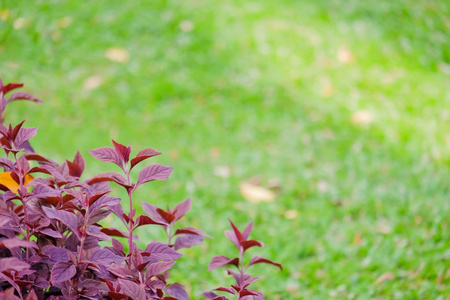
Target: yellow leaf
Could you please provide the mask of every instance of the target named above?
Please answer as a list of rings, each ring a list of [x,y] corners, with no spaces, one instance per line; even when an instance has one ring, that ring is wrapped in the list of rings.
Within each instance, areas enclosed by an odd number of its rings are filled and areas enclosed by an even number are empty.
[[[345,48],[340,48],[337,55],[339,61],[342,63],[347,64],[351,63],[354,61],[354,57],[351,51]]]
[[[284,216],[285,218],[289,220],[296,219],[298,215],[298,214],[297,210],[292,209],[290,210],[285,211]]]
[[[184,32],[188,32],[192,31],[194,27],[194,23],[190,20],[185,20],[181,22],[179,26],[182,31]]]
[[[9,19],[10,15],[10,10],[6,9],[2,10],[0,10],[0,20],[5,21],[7,21]]]
[[[378,285],[379,284],[385,281],[391,280],[395,278],[395,275],[391,272],[387,272],[385,273],[378,277],[378,278],[375,283],[376,284]]]
[[[11,172],[2,172],[4,173],[0,173],[0,184],[8,188],[11,192],[16,193],[18,192],[20,186],[19,185],[12,177],[11,174]],[[25,183],[23,184],[28,184],[34,177],[30,175],[26,175],[25,178]],[[30,188],[29,186],[28,189]]]
[[[26,28],[30,26],[31,22],[29,19],[23,18],[19,18],[15,20],[13,24],[14,29],[18,30],[24,28]]]
[[[58,20],[57,24],[59,28],[65,28],[69,26],[72,22],[72,18],[67,16],[63,18]]]
[[[373,116],[370,111],[362,110],[361,111],[357,111],[353,113],[351,117],[351,121],[353,124],[360,125],[365,125],[370,124],[373,120]]]
[[[112,61],[121,63],[125,63],[129,61],[129,55],[128,51],[122,48],[117,47],[113,47],[108,49],[107,50],[105,53],[105,57]]]
[[[252,184],[247,182],[243,182],[240,186],[240,191],[243,197],[248,201],[253,203],[266,202],[271,202],[275,200],[276,196],[275,192],[263,187]]]
[[[83,83],[83,89],[88,90],[92,90],[100,86],[103,82],[103,80],[101,76],[97,75],[95,75],[88,77]]]
[[[225,166],[218,166],[214,168],[214,175],[218,177],[226,178],[230,176],[231,172],[229,167]]]

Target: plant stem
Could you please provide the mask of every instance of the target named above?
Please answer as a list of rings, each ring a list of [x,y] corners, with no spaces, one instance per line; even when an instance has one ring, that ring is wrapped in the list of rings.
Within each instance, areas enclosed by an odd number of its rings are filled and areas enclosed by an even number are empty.
[[[243,259],[244,251],[242,247],[242,245],[239,250],[240,256],[240,266],[239,270],[240,272],[240,281],[238,285],[241,289],[242,286],[244,275],[245,274],[244,269],[244,264]],[[239,300],[240,298],[240,294],[238,294],[237,299]]]
[[[31,241],[30,240],[30,231],[28,219],[28,214],[26,202],[27,202],[24,198],[23,196],[24,192],[23,193],[24,187],[23,183],[24,179],[24,176],[22,179],[22,176],[19,176],[20,180],[19,181],[19,188],[20,194],[19,192],[20,200],[22,203],[24,214],[25,223],[26,231],[26,238],[27,244]],[[26,250],[26,260],[28,263],[29,259],[29,249],[28,245],[27,245]]]
[[[132,245],[133,231],[134,222],[132,214],[133,207],[132,204],[132,196],[130,192],[129,194],[130,210],[129,215],[129,219],[130,219],[128,228],[129,232],[129,254],[131,258],[132,249]],[[131,262],[129,265],[129,266],[131,270]]]
[[[129,254],[130,258],[131,258],[133,238],[134,224],[134,217],[132,213],[133,211],[132,190],[127,190],[127,191],[129,198],[129,202],[130,210],[128,215],[129,219],[129,223],[127,227],[127,228],[129,232],[128,244],[129,248]],[[128,166],[129,165],[126,165],[124,171],[126,175],[127,179],[127,184],[131,186],[130,173]],[[129,269],[131,269],[131,262],[129,262],[128,267],[129,265]]]

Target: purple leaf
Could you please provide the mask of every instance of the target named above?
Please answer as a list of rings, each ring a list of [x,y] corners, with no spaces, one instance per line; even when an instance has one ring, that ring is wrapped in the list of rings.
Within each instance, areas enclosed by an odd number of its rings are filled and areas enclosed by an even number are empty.
[[[39,99],[25,92],[16,92],[12,94],[11,95],[8,99],[8,102],[11,102],[17,100],[27,100],[38,103],[42,104],[43,102]]]
[[[124,260],[124,258],[120,256],[115,254],[111,251],[107,249],[103,248],[104,249],[98,249],[93,252],[90,259],[93,263],[110,265],[113,263],[122,263]]]
[[[42,208],[46,214],[49,218],[58,220],[67,226],[74,234],[78,236],[77,228],[78,226],[78,220],[76,216],[72,213],[60,210],[57,210],[53,209],[43,206]]]
[[[167,224],[168,223],[158,222],[149,217],[145,215],[140,215],[136,220],[136,224],[135,228],[137,228],[144,225],[159,225],[166,226]]]
[[[244,251],[245,251],[250,248],[255,246],[260,247],[264,247],[264,243],[260,242],[261,241],[251,240],[247,240],[242,242],[241,243],[242,248],[243,246]]]
[[[166,220],[163,218],[161,216],[158,212],[157,209],[159,209],[158,207],[148,203],[144,202],[142,203],[142,207],[145,213],[146,213],[154,220],[161,223],[166,223]]]
[[[264,294],[260,293],[257,293],[259,294],[253,296],[253,300],[263,300],[265,299]]]
[[[120,278],[133,278],[134,276],[133,272],[128,268],[123,266],[118,266],[120,267],[116,267],[108,268],[108,271],[116,276]]]
[[[250,222],[248,226],[246,227],[242,233],[244,239],[247,240],[253,228],[253,222]]]
[[[136,157],[131,160],[131,165],[130,170],[136,165],[142,161],[151,157],[156,156],[162,154],[162,153],[156,150],[151,148],[147,148],[139,152]]]
[[[143,262],[142,256],[140,252],[134,243],[134,247],[130,257],[130,260],[133,266],[137,269],[138,269],[139,265],[141,265]]]
[[[175,263],[175,261],[171,261],[169,262],[159,262],[153,263],[149,265],[148,266],[146,272],[150,275],[146,275],[146,277],[157,275],[161,273],[163,273],[169,270]]]
[[[238,241],[241,242],[244,240],[245,240],[242,234],[239,230],[233,223],[230,219],[229,221],[233,229],[233,231]]]
[[[20,148],[24,143],[32,138],[36,135],[37,131],[38,128],[36,127],[34,128],[21,128],[15,138],[14,143],[16,147],[16,149],[20,149]]]
[[[159,208],[156,208],[156,212],[165,220],[164,222],[168,224],[171,224],[175,219],[175,215],[173,213],[167,212]]]
[[[68,250],[64,248],[60,248],[55,246],[45,246],[43,253],[44,255],[48,256],[49,259],[55,262],[65,262],[69,261]]]
[[[24,156],[21,156],[17,161],[16,167],[17,166],[19,170],[23,171],[23,173],[28,173],[30,169],[30,166],[28,162]]]
[[[57,163],[49,159],[35,153],[26,153],[28,154],[24,154],[25,158],[29,161],[36,161],[40,163],[41,164],[47,164],[52,166],[56,168],[58,165]]]
[[[236,249],[240,249],[240,243],[234,232],[229,230],[225,230],[225,236],[238,248]]]
[[[87,151],[95,158],[105,162],[110,162],[114,163],[120,167],[122,168],[122,162],[120,157],[117,153],[115,149],[111,147],[101,147],[96,149],[90,150]]]
[[[72,263],[66,262],[57,262],[53,267],[51,273],[51,280],[53,283],[58,282],[60,282],[68,280],[75,276],[76,272],[76,268]]]
[[[254,282],[260,279],[260,277],[252,277],[244,281],[241,285],[241,287],[245,289],[248,286]]]
[[[10,159],[1,157],[0,160],[0,166],[2,166],[5,170],[6,171],[12,171],[14,168],[14,164]]]
[[[58,232],[54,230],[49,228],[44,228],[46,229],[38,230],[38,232],[45,235],[50,236],[54,238],[62,238],[62,235]]]
[[[106,234],[110,236],[121,237],[128,237],[128,234],[120,230],[113,228],[102,228],[101,231]]]
[[[112,245],[115,251],[117,251],[119,253],[124,253],[124,247],[122,243],[115,239],[112,239]]]
[[[30,170],[29,173],[33,173],[38,172],[48,174],[53,176],[57,179],[61,181],[65,181],[66,180],[60,172],[55,168],[49,165],[40,165],[42,166],[35,167]]]
[[[185,200],[176,205],[174,209],[173,208],[173,213],[175,216],[175,221],[179,220],[182,217],[191,209],[191,199],[186,199],[188,200]]]
[[[212,292],[204,292],[206,293],[202,293],[202,297],[203,296],[208,299],[217,300],[229,300],[229,299],[223,296],[220,296]]]
[[[190,227],[185,227],[187,228],[183,228],[176,230],[176,231],[174,235],[183,234],[189,234],[198,235],[204,237],[211,237],[200,230],[196,228]]]
[[[251,267],[249,266],[260,263],[270,264],[276,266],[282,270],[283,269],[281,264],[278,263],[267,259],[262,257],[256,256],[252,258],[247,267]]]
[[[27,263],[15,257],[7,257],[5,258],[0,258],[0,272],[2,272],[8,270],[23,271],[21,270],[29,269],[31,266]]]
[[[239,258],[235,258],[231,259],[225,256],[219,255],[214,257],[213,257],[209,265],[208,270],[209,271],[219,268],[226,265],[233,265],[237,267],[239,266]]]
[[[111,240],[111,237],[104,233],[100,230],[100,227],[96,226],[91,226],[87,228],[86,232],[88,236],[92,236],[97,238],[102,241]]]
[[[178,283],[174,283],[167,286],[164,290],[167,294],[178,299],[179,300],[189,300],[189,297],[183,286],[184,285],[182,285]]]
[[[251,274],[241,274],[240,272],[238,273],[233,271],[228,268],[226,268],[228,274],[233,276],[236,282],[242,282],[248,280],[250,277],[251,279]]]
[[[124,224],[126,224],[126,222],[123,216],[123,209],[121,205],[119,204],[115,205],[113,205],[109,207],[109,210],[113,212],[115,215],[119,217]]]
[[[184,248],[187,248],[198,245],[202,243],[204,238],[201,236],[194,234],[186,234],[178,236],[178,237],[175,242],[174,249],[177,250]]]
[[[94,202],[92,202],[90,203],[90,207],[91,211],[94,211],[101,208],[114,206],[120,204],[121,199],[116,197],[114,197],[107,195],[103,195]],[[90,201],[92,199],[91,197]]]
[[[251,296],[257,295],[259,294],[255,291],[249,290],[243,289],[245,290],[241,290],[239,293],[240,298],[241,297],[248,296],[253,295]]]
[[[131,147],[129,146],[127,147],[112,140],[114,147],[114,148],[116,152],[120,157],[122,162],[128,163],[130,154],[131,152]]]
[[[85,162],[80,152],[78,150],[74,158],[73,162],[67,161],[68,166],[69,170],[69,174],[72,176],[77,177],[79,178],[82,174],[84,170],[85,166]]]
[[[97,210],[89,212],[89,214],[88,218],[86,222],[87,225],[91,225],[95,224],[100,221],[106,218],[111,212],[111,211],[99,209],[97,209]]]
[[[118,281],[119,284],[122,289],[122,292],[130,297],[134,300],[145,300],[145,292],[144,287],[137,284],[133,282],[128,280],[124,280],[119,278]]]
[[[161,260],[166,261],[171,260],[175,260],[181,257],[182,255],[171,248],[165,244],[164,244],[157,242],[151,242],[146,248],[144,252],[150,253],[150,257],[156,260]]]
[[[102,173],[98,175],[87,181],[88,184],[91,185],[95,183],[97,183],[107,181],[112,181],[120,185],[126,187],[130,187],[128,186],[126,178],[122,175],[118,173],[114,172],[105,172],[107,173]]]
[[[146,275],[146,280],[145,282],[147,287],[151,289],[153,292],[157,292],[158,289],[161,290],[166,286],[166,283],[164,281],[157,279],[156,279],[153,277],[147,277]]]
[[[7,248],[11,250],[11,249],[19,247],[24,248],[29,248],[40,249],[34,241],[30,241],[28,242],[24,240],[14,237],[15,238],[4,239],[0,241],[0,248],[6,247]]]
[[[156,165],[151,165],[144,168],[140,171],[136,185],[136,187],[146,182],[156,180],[160,180],[162,181],[167,179],[173,169],[172,167],[164,166],[163,165],[155,164]]]
[[[229,293],[233,295],[235,295],[235,290],[231,288],[221,287],[214,289],[216,291],[220,291]]]
[[[15,89],[20,88],[24,86],[24,84],[20,83],[9,83],[4,86],[3,87],[0,79],[0,91],[1,89],[4,95],[11,91]]]
[[[21,198],[17,195],[8,190],[9,191],[6,191],[3,195],[3,201],[6,202],[7,202],[14,199],[19,199]]]

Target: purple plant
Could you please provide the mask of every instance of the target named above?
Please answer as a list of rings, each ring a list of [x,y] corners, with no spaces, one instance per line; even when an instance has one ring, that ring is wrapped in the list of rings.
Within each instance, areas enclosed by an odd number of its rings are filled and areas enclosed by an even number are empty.
[[[235,284],[230,287],[220,287],[213,290],[218,291],[225,292],[232,295],[239,300],[260,300],[264,299],[264,295],[261,293],[251,289],[248,289],[249,285],[259,279],[259,277],[254,277],[250,274],[246,273],[250,266],[261,263],[270,264],[279,267],[282,271],[282,266],[278,263],[259,256],[254,256],[247,265],[244,265],[244,253],[250,248],[255,246],[260,247],[265,246],[262,242],[248,239],[253,227],[252,221],[242,232],[229,220],[233,230],[225,230],[225,236],[235,245],[239,252],[239,257],[231,258],[220,255],[213,257],[209,265],[208,271],[229,265],[236,267],[237,272],[234,271],[228,268],[226,269],[228,274],[233,276],[235,280]],[[213,292],[207,292],[202,294],[206,299],[221,300],[229,300],[226,297],[217,295]]]
[[[200,244],[207,235],[198,229],[191,227],[179,228],[176,223],[191,209],[191,199],[184,200],[172,208],[162,209],[150,203],[141,203],[145,214],[138,216],[133,197],[136,190],[148,182],[166,180],[172,172],[172,167],[154,164],[143,167],[138,173],[137,182],[131,182],[130,173],[136,171],[135,167],[146,160],[163,153],[151,148],[141,150],[131,160],[131,148],[113,141],[113,147],[103,147],[88,151],[92,156],[102,161],[115,163],[122,171],[102,173],[86,180],[82,180],[86,162],[79,151],[72,160],[59,164],[35,152],[29,142],[37,133],[37,128],[23,128],[24,121],[14,126],[4,126],[2,115],[9,102],[21,99],[41,103],[39,99],[27,93],[15,92],[6,99],[6,94],[24,85],[21,84],[3,84],[0,78],[0,147],[5,151],[5,157],[0,157],[0,165],[4,171],[0,176],[0,299],[23,299],[30,300],[57,299],[168,300],[186,300],[190,298],[181,284],[169,281],[169,272],[181,255],[178,250]],[[262,299],[262,294],[246,288],[256,279],[245,273],[248,267],[257,263],[267,263],[282,267],[276,263],[260,257],[254,257],[244,269],[243,254],[250,247],[263,245],[259,241],[247,240],[252,227],[251,223],[241,234],[233,224],[233,231],[226,231],[227,235],[240,251],[240,257],[231,260],[223,256],[217,256],[211,261],[210,270],[226,265],[235,265],[239,272],[228,271],[236,278],[236,286],[216,289],[237,295],[238,299]],[[153,241],[141,250],[134,241],[138,238],[133,234],[137,228],[153,224],[162,228],[168,237],[164,242]],[[121,198],[111,195],[110,182],[125,188],[130,211],[124,213]],[[126,228],[125,232],[115,228],[104,227],[100,222],[111,214],[119,218]],[[208,299],[227,299],[212,293],[204,293]],[[107,246],[101,246],[100,241],[107,241]]]
[[[0,173],[0,232],[0,299],[175,299],[184,300],[189,298],[181,283],[168,283],[169,271],[181,255],[177,250],[199,244],[207,235],[197,229],[189,227],[172,231],[175,223],[191,209],[191,200],[183,201],[172,210],[165,211],[151,204],[144,204],[145,211],[150,215],[137,215],[133,203],[133,193],[144,184],[156,180],[166,180],[172,171],[171,167],[155,164],[142,168],[135,183],[130,181],[130,172],[143,161],[163,153],[150,148],[141,151],[130,160],[131,148],[113,141],[113,147],[103,147],[89,151],[96,159],[117,164],[123,173],[107,172],[86,180],[81,180],[86,163],[78,151],[73,160],[59,164],[34,152],[28,142],[37,134],[37,128],[24,128],[22,122],[16,126],[0,124],[0,145],[7,156],[0,158],[0,164],[6,172]],[[159,225],[168,233],[168,243],[152,242],[143,249],[137,247],[133,233],[138,228],[147,225]],[[25,93],[14,93],[7,100],[5,95],[22,84],[9,84],[4,87],[0,80],[1,112],[12,100],[24,99],[40,102],[37,98]],[[123,212],[120,198],[111,196],[110,181],[126,189],[130,208],[127,214]],[[113,212],[124,224],[127,232],[112,228],[103,227],[99,222]],[[128,252],[119,240],[111,238],[127,238]],[[100,247],[99,241],[111,241],[110,246]]]

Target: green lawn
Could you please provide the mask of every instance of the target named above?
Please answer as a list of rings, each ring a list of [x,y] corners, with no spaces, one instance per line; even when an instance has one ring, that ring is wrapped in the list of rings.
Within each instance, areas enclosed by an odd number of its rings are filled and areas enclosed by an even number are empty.
[[[176,168],[168,182],[151,184],[139,193],[141,199],[159,205],[172,205],[189,197],[193,199],[193,210],[182,223],[199,227],[213,237],[201,246],[185,250],[171,277],[187,286],[194,299],[201,299],[200,293],[233,281],[221,271],[206,272],[209,261],[214,254],[232,255],[234,248],[223,235],[230,217],[241,228],[254,219],[256,228],[253,237],[266,243],[265,247],[250,252],[281,262],[285,267],[283,271],[261,265],[253,270],[263,278],[254,285],[270,299],[446,299],[450,292],[450,184],[450,1],[400,0],[359,1],[355,0],[255,1],[221,0],[139,1],[32,1],[2,0],[0,4],[0,75],[5,82],[25,82],[25,90],[44,100],[43,107],[19,102],[10,106],[5,119],[14,124],[26,118],[26,125],[40,128],[33,145],[37,151],[58,161],[72,158],[78,148],[88,161],[87,177],[112,168],[89,157],[88,149],[111,145],[112,138],[136,150],[151,146],[166,154],[153,160]],[[276,179],[282,184],[275,201],[268,203],[247,202],[239,191],[240,183],[257,175],[263,186]],[[229,167],[229,177],[214,176],[215,170],[221,166]],[[116,54],[115,61],[107,58],[110,48],[124,49]],[[159,233],[151,230],[140,234],[149,241]]]

